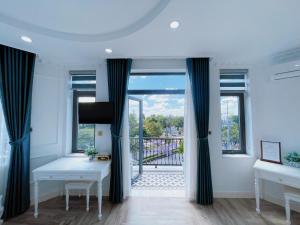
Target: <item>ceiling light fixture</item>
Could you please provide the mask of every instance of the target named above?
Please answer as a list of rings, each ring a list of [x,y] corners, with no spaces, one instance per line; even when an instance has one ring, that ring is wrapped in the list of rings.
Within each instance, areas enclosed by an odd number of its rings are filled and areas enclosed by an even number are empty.
[[[112,53],[112,49],[108,48],[106,48],[105,51],[107,54],[111,54]]]
[[[294,65],[295,67],[299,67],[300,65],[298,64]]]
[[[21,36],[21,38],[24,42],[31,43],[32,43],[32,39],[30,37],[26,36]]]
[[[177,29],[180,25],[179,21],[173,21],[171,22],[170,23],[170,28],[173,29]]]

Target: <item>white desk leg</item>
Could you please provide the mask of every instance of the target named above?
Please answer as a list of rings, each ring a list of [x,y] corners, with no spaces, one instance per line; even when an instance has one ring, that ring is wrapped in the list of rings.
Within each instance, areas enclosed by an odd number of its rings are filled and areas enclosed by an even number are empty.
[[[98,191],[97,190],[98,198],[98,211],[99,209],[98,219],[101,220],[102,216],[101,212],[102,202],[102,182],[100,179],[98,182],[98,189],[97,187]]]
[[[255,188],[256,204],[256,211],[259,215],[261,213],[260,208],[260,197],[259,182],[259,178],[255,177]]]
[[[38,189],[38,182],[39,181],[35,180],[34,185],[34,197],[35,195],[34,204],[35,202],[34,217],[37,218],[38,216],[38,208],[39,198],[38,194],[39,196]]]
[[[86,211],[89,212],[89,202],[90,194],[90,190],[91,189],[87,188],[86,193]]]
[[[66,197],[65,195],[66,199],[66,211],[70,210],[69,209],[69,190],[70,189],[66,188]]]
[[[291,218],[290,211],[290,205],[289,198],[285,196],[285,203],[286,217],[286,221],[287,225],[291,225],[291,223],[290,216]]]

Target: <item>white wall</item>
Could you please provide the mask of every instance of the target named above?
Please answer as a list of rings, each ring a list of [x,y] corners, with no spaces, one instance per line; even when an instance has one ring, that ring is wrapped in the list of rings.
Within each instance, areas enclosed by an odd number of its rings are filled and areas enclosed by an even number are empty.
[[[211,163],[214,197],[254,197],[254,175],[252,167],[255,161],[256,155],[255,157],[252,141],[252,122],[251,118],[252,114],[252,97],[251,99],[253,85],[252,84],[252,78],[255,71],[253,66],[249,65],[234,63],[229,64],[215,60],[211,60],[210,66],[210,122],[209,126],[212,133],[209,137]],[[221,136],[221,119],[220,96],[220,82],[219,84],[220,69],[249,69],[249,90],[245,96],[246,126],[246,131],[247,155],[222,155]]]
[[[213,59],[211,63],[210,92],[210,129],[212,133],[209,138],[213,185],[214,193],[214,197],[253,197],[254,193],[254,175],[252,167],[255,161],[260,155],[260,140],[266,140],[281,141],[282,144],[283,156],[290,151],[296,151],[300,152],[300,121],[299,117],[300,107],[300,78],[275,81],[270,78],[273,73],[273,66],[267,62],[263,62],[255,65],[249,65],[234,63],[221,63]],[[246,122],[247,144],[247,155],[228,156],[222,155],[221,148],[220,100],[219,81],[219,69],[230,68],[249,69],[249,90],[246,99]],[[282,185],[264,181],[262,186],[263,190],[263,197],[268,200],[278,204],[283,204],[283,189]],[[277,64],[277,69],[284,66]],[[294,64],[300,64],[295,62]]]
[[[296,78],[277,81],[271,80],[272,71],[273,66],[267,63],[264,63],[258,66],[257,73],[253,74],[252,85],[255,89],[252,94],[253,102],[254,145],[257,150],[260,151],[259,143],[261,139],[267,140],[280,141],[282,145],[282,154],[283,156],[287,153],[285,152],[296,151],[300,152],[300,119],[299,115],[300,109],[300,77]],[[283,203],[283,189],[281,185],[265,181],[263,184],[263,197],[268,200],[281,204]],[[278,68],[284,65],[277,65]]]
[[[101,102],[107,102],[109,101],[108,90],[107,71],[105,62],[104,61],[97,67],[96,74],[96,101]],[[110,125],[103,125],[98,124],[97,126],[96,124],[96,147],[98,152],[107,152],[111,153],[111,140],[110,129]],[[101,136],[97,135],[98,131],[102,131],[103,135]]]
[[[101,102],[105,102],[109,101],[108,88],[107,74],[107,70],[105,61],[102,61],[100,65],[98,67],[96,71],[96,101]],[[99,124],[97,125],[96,126],[96,148],[98,152],[111,153],[111,140],[110,125]],[[109,196],[109,190],[110,176],[107,176],[103,181],[103,195],[105,196]],[[99,136],[98,133],[100,131],[102,132],[102,136]]]
[[[44,63],[37,59],[34,76],[32,99],[32,106],[31,125],[32,129],[31,138],[31,170],[53,160],[63,155],[63,151],[65,144],[65,133],[66,87],[65,89],[66,81],[66,72],[63,66],[56,65],[49,63]],[[58,195],[61,190],[61,184],[54,182],[41,182],[40,194],[41,200],[49,198]],[[31,176],[31,198],[33,198],[33,181]]]

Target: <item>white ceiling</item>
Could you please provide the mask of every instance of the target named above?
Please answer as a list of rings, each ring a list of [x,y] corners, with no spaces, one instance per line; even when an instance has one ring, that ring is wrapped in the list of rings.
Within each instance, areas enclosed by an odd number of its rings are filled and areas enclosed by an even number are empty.
[[[167,57],[184,58],[190,56],[208,56],[231,62],[246,62],[250,63],[270,56],[277,52],[300,46],[300,0],[209,0],[128,0],[124,1],[116,0],[90,0],[86,1],[78,0],[2,0],[0,11],[0,43],[38,53],[44,59],[67,63],[77,64],[96,63],[103,58],[112,57],[152,58]],[[181,26],[176,30],[171,30],[168,23],[173,20],[180,20]],[[20,35],[26,35],[32,38],[33,42],[29,44],[20,41]],[[112,48],[114,54],[108,55],[104,52],[104,48]]]

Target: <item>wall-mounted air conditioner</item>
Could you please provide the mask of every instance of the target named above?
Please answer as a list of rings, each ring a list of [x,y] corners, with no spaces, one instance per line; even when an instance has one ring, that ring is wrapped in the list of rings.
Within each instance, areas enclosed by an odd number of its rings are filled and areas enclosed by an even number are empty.
[[[272,71],[272,80],[281,80],[299,78],[300,80],[300,62],[298,61],[294,62],[290,62],[281,64],[274,65]]]
[[[293,78],[300,77],[300,69],[298,70],[285,71],[283,72],[275,73],[272,78],[274,79],[272,80],[277,80],[288,79]]]

